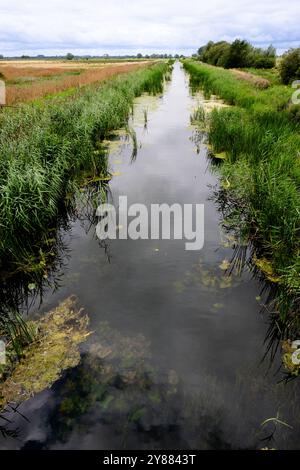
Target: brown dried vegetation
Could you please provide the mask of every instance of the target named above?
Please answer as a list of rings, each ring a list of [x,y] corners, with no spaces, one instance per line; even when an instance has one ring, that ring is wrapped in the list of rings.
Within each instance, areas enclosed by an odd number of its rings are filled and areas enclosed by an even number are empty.
[[[12,105],[23,102],[30,101],[65,91],[66,90],[90,84],[95,82],[104,80],[115,75],[132,71],[145,66],[145,62],[134,63],[106,64],[97,64],[87,65],[83,63],[75,63],[71,66],[63,62],[62,63],[54,62],[52,67],[51,62],[46,64],[37,62],[32,64],[28,63],[26,66],[16,63],[12,65],[5,64],[0,66],[0,73],[6,81],[6,105]]]
[[[270,81],[266,79],[259,76],[257,76],[248,72],[243,71],[235,69],[230,69],[233,74],[239,79],[244,80],[252,84],[256,87],[260,89],[265,89],[270,87]]]

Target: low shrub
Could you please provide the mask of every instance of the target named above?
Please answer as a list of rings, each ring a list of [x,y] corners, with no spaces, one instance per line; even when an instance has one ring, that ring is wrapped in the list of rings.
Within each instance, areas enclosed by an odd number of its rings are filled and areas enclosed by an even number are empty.
[[[291,84],[295,80],[300,80],[300,48],[295,49],[291,49],[286,53],[283,56],[280,62],[279,69],[281,80],[283,84]]]

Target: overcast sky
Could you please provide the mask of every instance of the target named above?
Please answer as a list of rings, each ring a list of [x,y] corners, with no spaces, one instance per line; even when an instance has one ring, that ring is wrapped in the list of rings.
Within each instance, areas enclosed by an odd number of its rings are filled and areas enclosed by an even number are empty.
[[[64,54],[69,51],[78,54],[150,53],[154,52],[181,53],[187,54],[195,52],[199,46],[211,39],[215,41],[223,39],[230,41],[237,37],[246,38],[260,47],[273,43],[279,53],[290,47],[297,47],[300,43],[300,0],[251,0],[94,0],[0,0],[0,53],[9,56],[24,54],[34,55],[39,54]]]

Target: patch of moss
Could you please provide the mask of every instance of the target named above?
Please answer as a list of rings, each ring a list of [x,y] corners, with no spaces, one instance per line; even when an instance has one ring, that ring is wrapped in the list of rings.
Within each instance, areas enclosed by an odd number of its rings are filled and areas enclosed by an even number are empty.
[[[76,305],[76,298],[73,295],[59,304],[59,306],[35,322],[38,332],[37,340],[28,346],[24,352],[24,356],[21,361],[17,363],[11,374],[2,384],[0,390],[0,408],[4,408],[10,402],[20,403],[28,399],[35,394],[49,388],[53,383],[59,379],[63,371],[69,368],[74,367],[80,362],[79,344],[86,340],[90,334],[87,329],[89,321],[87,316]]]

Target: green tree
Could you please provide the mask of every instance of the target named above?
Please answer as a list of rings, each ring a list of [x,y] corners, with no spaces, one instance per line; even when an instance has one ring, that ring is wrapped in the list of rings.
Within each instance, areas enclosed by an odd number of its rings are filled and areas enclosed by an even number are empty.
[[[206,55],[207,62],[213,65],[221,66],[225,67],[228,60],[229,53],[231,45],[225,41],[220,41],[209,48],[205,55]]]
[[[236,39],[230,46],[227,60],[225,66],[227,68],[240,68],[247,67],[251,65],[251,58],[252,47],[246,40]]]
[[[256,48],[252,47],[252,49],[249,55],[249,66],[252,66],[256,68],[271,68],[275,66],[276,64],[276,49],[271,45],[266,49]]]
[[[266,54],[268,57],[272,57],[276,58],[276,51],[275,47],[271,44],[266,50]]]
[[[291,49],[283,55],[279,67],[279,71],[282,83],[286,84],[290,84],[294,80],[300,79],[300,48],[294,48],[296,49]]]
[[[68,53],[66,56],[66,59],[69,60],[73,60],[74,59],[74,55],[72,53]]]
[[[206,45],[200,47],[197,52],[199,56],[202,61],[206,62],[206,53],[208,53],[210,49],[214,44],[214,42],[213,41],[209,41]]]
[[[253,66],[259,68],[271,68],[275,66],[276,58],[276,50],[271,44],[267,49],[255,48],[245,40],[237,39],[231,44],[226,41],[220,41],[216,43],[210,41],[205,45],[200,47],[198,50],[199,59],[212,65],[228,68],[240,68]]]

